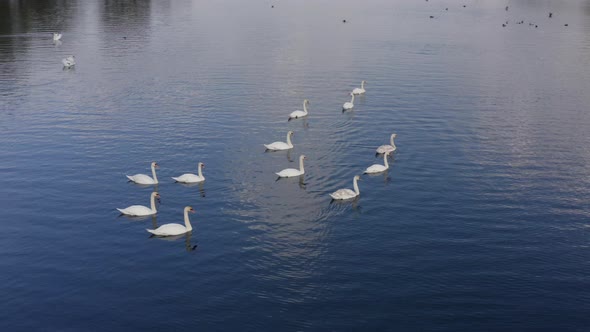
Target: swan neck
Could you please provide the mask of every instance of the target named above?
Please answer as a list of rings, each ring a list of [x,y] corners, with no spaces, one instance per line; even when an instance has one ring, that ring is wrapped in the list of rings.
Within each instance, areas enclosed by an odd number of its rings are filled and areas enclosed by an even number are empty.
[[[291,136],[289,132],[287,135],[287,142],[288,146],[292,147],[293,146],[291,140],[290,136]]]
[[[300,158],[300,172],[303,173],[304,171],[304,159],[302,158]]]
[[[198,166],[198,175],[199,177],[203,177],[202,172],[202,166],[200,163]]]
[[[157,175],[156,174],[155,168],[152,164],[151,169],[153,178],[155,183],[158,183]]]
[[[386,154],[388,153],[384,154],[384,164],[386,168],[389,168],[388,159],[388,154]]]
[[[351,99],[351,101],[352,105],[354,102],[354,97],[355,99],[354,94],[352,94]]]
[[[394,137],[392,135],[390,138],[390,142],[392,147],[395,147],[394,141]]]
[[[188,232],[192,231],[192,226],[189,219],[189,212],[187,209],[184,213],[184,220],[185,226]]]
[[[307,106],[306,107],[306,103],[304,100],[303,104],[303,108],[305,113],[308,113]]]
[[[153,194],[152,193],[150,200],[151,209],[152,211],[157,212],[155,201],[155,196],[157,195]]]
[[[366,82],[362,81],[361,84],[361,89],[364,89],[364,83]]]
[[[359,187],[358,186],[357,180],[358,179],[354,178],[353,183],[354,190],[356,194],[356,195],[360,195]]]

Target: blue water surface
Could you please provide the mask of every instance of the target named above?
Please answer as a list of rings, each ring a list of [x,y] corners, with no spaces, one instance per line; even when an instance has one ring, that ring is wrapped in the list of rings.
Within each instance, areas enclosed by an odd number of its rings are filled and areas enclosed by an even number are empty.
[[[52,0],[0,2],[0,284],[0,331],[215,331],[587,331],[590,323],[590,9],[589,1],[524,1],[379,0],[191,1],[187,0],[103,1]],[[398,149],[386,174],[362,177],[359,200],[331,204],[329,192],[352,187],[352,178],[372,164],[384,162],[374,151],[395,131]],[[172,222],[181,223],[186,205],[194,207],[192,234],[171,239],[150,238],[145,229]],[[125,218],[114,209],[136,204],[148,205],[153,189],[163,196],[157,217]],[[160,164],[158,188],[127,183],[125,174],[148,173],[152,160]],[[196,170],[197,162],[205,162],[205,184],[189,186],[174,183],[171,177]],[[276,181],[275,172],[296,165],[300,154],[307,155],[305,177]],[[294,131],[292,152],[265,153],[263,144],[285,139],[288,130]],[[368,81],[366,95],[355,99],[355,110],[342,113],[341,106],[363,79]],[[309,118],[287,122],[288,113],[301,108],[304,99],[310,99]],[[74,69],[64,70],[60,60],[73,53],[78,63]],[[63,32],[62,43],[52,43],[53,31]]]

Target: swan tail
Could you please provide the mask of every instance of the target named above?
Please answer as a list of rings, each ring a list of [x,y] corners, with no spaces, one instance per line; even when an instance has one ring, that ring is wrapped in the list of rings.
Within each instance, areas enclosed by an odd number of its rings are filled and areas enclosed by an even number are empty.
[[[116,208],[116,210],[118,210],[121,214],[125,214],[125,210],[123,209]]]
[[[132,176],[126,175],[126,177],[127,177],[129,181],[133,181],[134,183],[134,180]]]
[[[170,177],[173,179],[177,182],[181,182],[179,180],[179,177]]]
[[[147,229],[145,230],[154,235],[156,235],[158,234],[154,231],[156,230]]]

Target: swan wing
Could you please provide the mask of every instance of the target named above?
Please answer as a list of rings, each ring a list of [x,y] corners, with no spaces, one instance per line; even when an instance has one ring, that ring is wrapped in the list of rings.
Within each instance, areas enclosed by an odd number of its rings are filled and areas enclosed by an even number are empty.
[[[293,112],[288,116],[291,118],[297,118],[302,117],[307,115],[307,113],[303,111],[299,110],[297,110]]]
[[[150,176],[143,174],[135,174],[137,175],[127,176],[127,177],[129,180],[139,184],[155,184],[155,182]]]
[[[134,205],[128,207],[124,209],[116,209],[123,214],[131,216],[145,216],[155,214],[156,212],[152,210],[152,209],[145,206],[139,205]]]
[[[292,148],[291,146],[284,142],[274,142],[272,143],[267,145],[265,144],[266,149],[271,150],[286,150]]]
[[[145,229],[149,232],[155,235],[160,236],[169,236],[180,235],[186,233],[187,231],[186,227],[182,225],[174,223],[170,223],[172,224],[165,224],[155,229]]]
[[[396,150],[396,148],[390,145],[382,145],[378,147],[376,151],[378,152],[376,153],[381,153],[392,152]]]
[[[340,200],[352,198],[356,197],[356,193],[353,190],[349,189],[340,189],[335,192],[330,194],[331,197],[335,200]]]
[[[277,173],[274,174],[276,174],[280,177],[293,177],[298,176],[303,174],[300,170],[291,168],[287,169],[285,169]]]
[[[388,169],[383,165],[378,164],[374,164],[367,168],[364,173],[379,173],[384,171]]]
[[[172,177],[175,181],[183,183],[195,183],[204,181],[204,177],[201,177],[197,175],[189,173],[182,174],[182,175],[178,177]]]

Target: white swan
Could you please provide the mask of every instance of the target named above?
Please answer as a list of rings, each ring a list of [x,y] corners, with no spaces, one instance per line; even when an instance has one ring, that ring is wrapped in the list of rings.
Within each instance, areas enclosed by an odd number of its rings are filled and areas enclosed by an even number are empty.
[[[364,84],[367,82],[363,80],[361,83],[361,88],[354,88],[352,91],[353,94],[358,95],[363,94],[367,91],[364,88]]]
[[[293,136],[294,132],[290,130],[287,134],[287,142],[279,142],[281,141],[274,142],[270,144],[265,144],[266,149],[275,151],[292,149],[293,145],[291,141],[291,136]]]
[[[62,38],[62,34],[60,33],[53,33],[53,41],[58,41]]]
[[[354,106],[354,98],[355,98],[353,93],[351,93],[352,98],[350,102],[347,102],[343,104],[343,110],[349,110],[353,108]]]
[[[353,183],[354,191],[350,189],[340,189],[330,194],[331,198],[335,200],[344,200],[354,198],[360,195],[360,192],[358,186],[357,181],[360,180],[360,176],[356,175],[353,179]]]
[[[192,226],[189,219],[188,212],[193,213],[195,212],[193,208],[187,205],[184,209],[184,226],[180,224],[172,223],[163,225],[155,229],[145,229],[149,232],[157,236],[172,236],[184,234],[192,231]]]
[[[299,176],[304,174],[304,159],[306,159],[305,155],[301,155],[299,159],[299,166],[300,166],[299,170],[291,168],[285,169],[277,173],[274,174],[276,174],[280,177],[292,177]]]
[[[289,120],[304,117],[308,115],[307,105],[309,105],[309,102],[306,98],[303,103],[303,111],[299,110],[297,110],[293,112],[289,115]]]
[[[150,199],[151,209],[145,206],[139,205],[133,205],[126,208],[122,209],[117,208],[118,211],[125,215],[134,216],[146,216],[156,214],[157,212],[155,201],[155,199],[160,199],[160,196],[158,192],[152,192]]]
[[[390,145],[383,145],[379,146],[376,150],[376,152],[380,154],[388,152],[394,152],[396,149],[397,148],[394,143],[394,138],[398,137],[397,136],[395,133],[390,136]]]
[[[204,168],[205,164],[199,161],[198,166],[198,175],[193,174],[189,173],[182,174],[181,176],[177,177],[171,177],[176,181],[182,183],[196,183],[203,182],[205,179],[202,173],[202,168]]]
[[[69,56],[63,59],[62,58],[62,63],[64,67],[69,68],[70,68],[76,65],[75,59],[74,56]]]
[[[153,178],[147,175],[143,174],[136,174],[131,176],[127,175],[127,177],[129,180],[138,184],[146,184],[144,185],[158,184],[158,180],[157,178],[155,169],[159,167],[157,163],[152,161],[151,165],[151,169]]]
[[[384,165],[378,164],[374,164],[368,167],[364,172],[364,174],[371,174],[380,173],[385,171],[389,169],[388,158],[388,157],[391,152],[387,151],[384,155]]]

